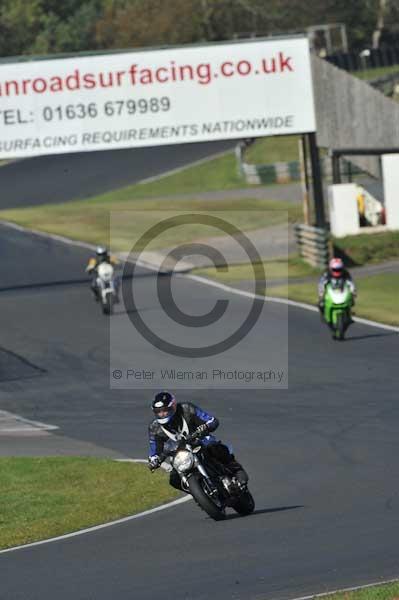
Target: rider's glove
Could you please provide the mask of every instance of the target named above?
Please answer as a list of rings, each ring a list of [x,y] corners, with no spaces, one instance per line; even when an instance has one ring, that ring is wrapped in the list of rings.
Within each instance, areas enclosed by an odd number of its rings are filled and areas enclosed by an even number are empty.
[[[161,461],[160,463],[160,459],[158,455],[153,455],[155,456],[150,456],[148,460],[148,466],[151,471],[153,471],[160,467]]]
[[[193,433],[193,437],[198,438],[204,437],[205,436],[209,433],[209,429],[207,424],[206,423],[197,427]]]

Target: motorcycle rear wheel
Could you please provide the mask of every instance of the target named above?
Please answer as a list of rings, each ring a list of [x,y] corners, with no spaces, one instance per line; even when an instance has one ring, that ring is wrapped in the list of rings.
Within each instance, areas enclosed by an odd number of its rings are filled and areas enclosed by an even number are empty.
[[[201,509],[205,511],[211,518],[217,521],[224,520],[226,516],[224,507],[222,508],[217,506],[217,505],[205,492],[202,485],[202,479],[198,478],[194,476],[191,476],[188,481],[189,490],[195,501]]]

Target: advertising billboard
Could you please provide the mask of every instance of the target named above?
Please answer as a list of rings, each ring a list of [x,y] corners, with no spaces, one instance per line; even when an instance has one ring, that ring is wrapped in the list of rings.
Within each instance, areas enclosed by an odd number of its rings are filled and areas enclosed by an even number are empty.
[[[316,129],[308,39],[301,37],[294,37],[139,51],[0,64],[0,158],[4,158],[193,142],[312,132]]]

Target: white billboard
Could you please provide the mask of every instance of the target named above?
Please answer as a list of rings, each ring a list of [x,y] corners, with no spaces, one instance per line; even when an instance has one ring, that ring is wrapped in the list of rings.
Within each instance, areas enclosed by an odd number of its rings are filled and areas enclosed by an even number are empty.
[[[307,38],[296,38],[261,40],[121,53],[13,63],[0,65],[0,158],[21,157],[49,154],[110,149],[312,132],[316,130],[309,48]]]

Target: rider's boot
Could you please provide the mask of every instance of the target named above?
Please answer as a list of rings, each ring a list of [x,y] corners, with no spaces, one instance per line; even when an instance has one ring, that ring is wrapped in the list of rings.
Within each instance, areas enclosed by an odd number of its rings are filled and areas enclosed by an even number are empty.
[[[320,318],[323,323],[324,321],[324,303],[322,300],[318,302],[318,307],[320,315]]]
[[[231,471],[233,475],[237,480],[239,484],[239,485],[243,487],[247,485],[248,481],[248,475],[242,465],[234,459],[227,465],[227,466],[230,471]]]

